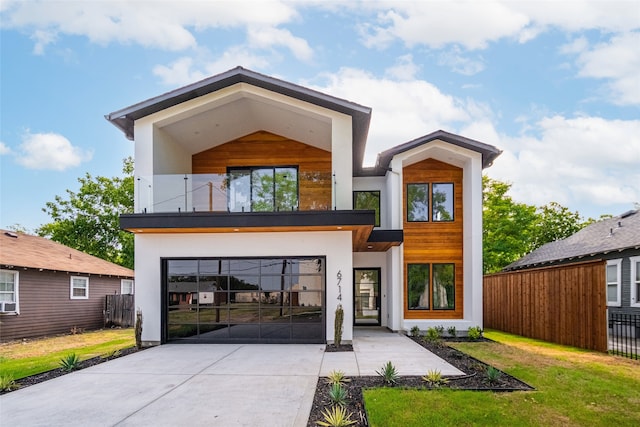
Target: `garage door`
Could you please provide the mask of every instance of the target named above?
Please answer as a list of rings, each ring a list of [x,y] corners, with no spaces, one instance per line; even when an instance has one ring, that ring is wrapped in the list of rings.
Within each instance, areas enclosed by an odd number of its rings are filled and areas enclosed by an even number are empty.
[[[279,258],[225,258],[163,259],[164,314],[163,319],[165,342],[240,343],[325,343],[325,314],[324,310],[325,286],[324,257],[283,257]]]

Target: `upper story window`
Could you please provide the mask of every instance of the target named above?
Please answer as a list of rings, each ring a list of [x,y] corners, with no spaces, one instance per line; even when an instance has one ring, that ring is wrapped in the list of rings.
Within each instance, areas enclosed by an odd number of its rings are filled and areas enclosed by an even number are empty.
[[[425,222],[429,220],[429,183],[413,183],[411,184],[407,184],[407,222]]]
[[[441,221],[454,221],[454,187],[453,183],[434,183],[432,186],[432,220],[436,222]]]
[[[434,222],[454,221],[454,183],[411,183],[407,185],[407,222],[426,222],[430,220]],[[428,207],[431,206],[431,211]]]
[[[70,299],[88,299],[89,295],[89,281],[88,277],[84,277],[72,276],[70,279]]]
[[[2,304],[4,312],[17,311],[18,295],[18,282],[19,274],[17,271],[7,270],[0,270],[0,303],[6,303]]]
[[[134,293],[134,281],[130,279],[122,279],[121,282],[121,294],[126,295],[126,294],[133,295]]]
[[[375,227],[380,227],[380,191],[353,191],[353,200],[354,210],[375,210]]]
[[[607,306],[621,306],[621,259],[616,260],[611,260],[607,261],[606,272]]]
[[[299,205],[298,172],[297,167],[287,166],[283,167],[262,167],[228,168],[229,187],[228,196],[228,211],[233,212],[265,212],[297,210]]]

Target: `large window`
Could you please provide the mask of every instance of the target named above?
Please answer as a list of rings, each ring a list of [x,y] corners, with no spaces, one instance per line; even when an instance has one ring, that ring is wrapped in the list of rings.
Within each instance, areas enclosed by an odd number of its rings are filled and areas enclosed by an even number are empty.
[[[89,295],[89,279],[86,277],[71,276],[70,281],[70,299],[88,299]]]
[[[17,271],[7,270],[0,270],[0,302],[9,303],[15,303],[17,308],[18,298],[18,280],[19,274]]]
[[[375,210],[375,226],[378,227],[380,226],[380,191],[354,191],[353,196],[353,200],[354,210]]]
[[[175,259],[165,260],[166,340],[196,340],[202,342],[324,342],[325,335],[324,320],[324,258],[317,257],[299,258],[226,258],[204,259]]]
[[[450,221],[454,220],[454,183],[411,183],[407,185],[407,222],[426,222],[431,220],[435,222]],[[428,207],[431,206],[431,211]]]
[[[438,263],[436,264],[408,264],[407,271],[408,296],[407,301],[409,310],[455,310],[455,268],[453,263]]]
[[[630,305],[636,307],[640,307],[640,256],[635,257],[631,257],[630,260],[631,264],[630,275]]]
[[[429,215],[429,184],[426,183],[422,184],[407,184],[407,222],[423,222],[428,221]]]
[[[233,212],[264,212],[297,210],[299,205],[298,194],[298,172],[297,167],[254,167],[252,168],[229,168],[228,173],[229,184],[228,201],[228,211]]]
[[[454,221],[454,187],[453,183],[434,183],[432,186],[432,220],[437,222],[440,221]]]
[[[607,303],[610,306],[621,306],[621,259],[616,260],[611,260],[607,261],[606,272]]]

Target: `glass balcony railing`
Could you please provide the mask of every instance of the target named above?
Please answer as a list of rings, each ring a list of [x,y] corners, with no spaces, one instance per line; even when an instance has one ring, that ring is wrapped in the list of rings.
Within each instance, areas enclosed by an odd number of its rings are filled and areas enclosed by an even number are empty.
[[[332,188],[332,176],[328,173],[302,173],[294,169],[280,170],[275,168],[273,175],[265,174],[262,169],[259,173],[237,174],[188,174],[141,176],[136,177],[136,213],[183,212],[262,212],[308,210],[331,210]]]

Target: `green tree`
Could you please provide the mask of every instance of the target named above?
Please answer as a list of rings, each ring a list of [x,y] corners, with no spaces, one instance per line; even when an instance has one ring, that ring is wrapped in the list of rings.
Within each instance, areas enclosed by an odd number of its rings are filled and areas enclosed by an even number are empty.
[[[36,231],[38,235],[46,237],[89,254],[130,268],[134,267],[134,242],[132,234],[119,228],[119,218],[121,214],[133,213],[134,205],[134,192],[133,161],[130,157],[123,160],[123,177],[93,177],[89,173],[78,179],[80,187],[77,193],[67,189],[66,198],[56,196],[54,202],[47,202],[43,211],[51,217],[52,222],[43,225]]]
[[[542,206],[537,209],[537,222],[532,234],[531,251],[549,242],[563,239],[573,235],[590,222],[583,220],[578,212],[573,212],[556,202],[551,202],[546,205]]]
[[[520,258],[532,250],[532,241],[537,222],[536,206],[515,202],[507,193],[512,185],[483,176],[483,269],[485,274],[499,271],[504,267]]]

